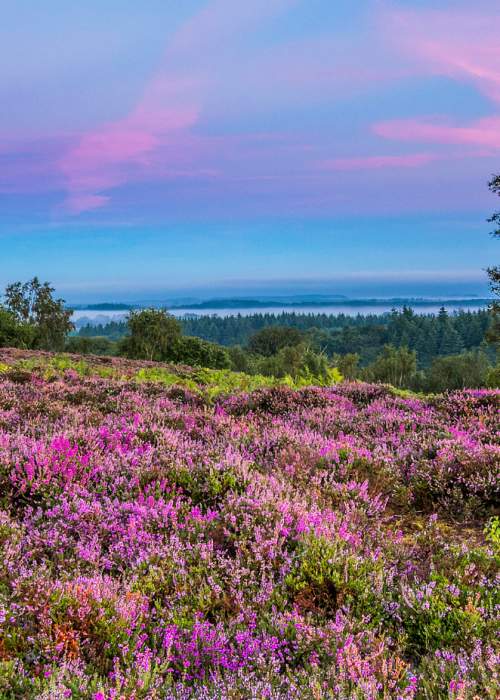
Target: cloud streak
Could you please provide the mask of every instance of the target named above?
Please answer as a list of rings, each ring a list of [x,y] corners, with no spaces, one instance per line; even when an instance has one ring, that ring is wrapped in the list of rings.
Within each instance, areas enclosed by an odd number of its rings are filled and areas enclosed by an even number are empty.
[[[183,108],[171,109],[165,108],[159,103],[146,97],[130,115],[120,120],[83,135],[77,144],[67,152],[59,162],[60,169],[66,179],[68,194],[65,206],[70,213],[78,214],[84,211],[98,208],[107,204],[110,198],[100,193],[122,184],[137,176],[148,167],[149,157],[159,145],[167,140],[174,140],[176,135],[196,123],[197,113],[194,108]]]
[[[373,126],[373,132],[386,139],[410,142],[419,142],[476,147],[484,149],[481,155],[490,155],[500,150],[500,117],[492,117],[478,120],[466,126],[458,126],[451,124],[417,120],[413,119],[407,120],[391,120],[378,123]]]
[[[324,161],[319,164],[320,169],[326,170],[343,171],[354,171],[373,170],[399,168],[412,168],[424,166],[436,160],[437,156],[432,154],[422,153],[417,154],[371,156],[347,158],[340,158]]]
[[[174,212],[187,210],[200,216],[243,216],[289,212],[311,214],[335,211],[345,203],[359,201],[359,192],[351,188],[357,172],[380,172],[380,181],[412,189],[417,197],[436,171],[457,177],[451,161],[466,158],[469,178],[484,167],[483,157],[496,157],[500,146],[500,44],[500,11],[489,11],[486,0],[473,8],[466,0],[439,3],[441,10],[429,10],[430,0],[413,10],[400,9],[411,4],[388,0],[367,0],[363,8],[316,0],[312,11],[307,0],[253,0],[247,4],[227,0],[201,0],[190,5],[199,8],[188,16],[187,9],[159,12],[156,50],[137,71],[134,99],[117,89],[128,68],[116,68],[116,83],[110,83],[112,59],[103,74],[75,74],[74,84],[98,85],[106,121],[68,120],[68,132],[41,136],[39,145],[10,118],[0,136],[17,142],[7,154],[0,142],[0,191],[13,199],[19,194],[40,195],[33,208],[44,206],[47,215],[56,208],[56,219],[101,210],[103,221],[108,217],[164,220]],[[368,208],[382,203],[377,176],[364,178],[363,202]],[[132,30],[129,60],[140,64],[146,53]],[[104,13],[96,12],[93,30],[101,42]],[[18,94],[20,111],[28,98],[36,115],[35,97]],[[387,197],[384,207],[402,207],[402,201]],[[457,91],[455,83],[476,88]],[[24,132],[14,139],[14,127]],[[443,86],[443,96],[432,93]],[[425,80],[438,76],[449,80]],[[425,168],[435,161],[440,167]]]
[[[472,85],[483,95],[490,99],[496,109],[500,106],[500,11],[487,12],[483,11],[458,9],[454,11],[428,9],[404,10],[393,5],[384,7],[379,17],[379,25],[389,44],[393,45],[401,56],[413,63],[415,74],[446,77],[459,82]],[[471,156],[482,157],[495,155],[500,148],[500,116],[494,115],[478,119],[466,124],[459,124],[448,118],[418,118],[383,120],[372,125],[372,132],[385,139],[418,144],[422,143],[464,147]],[[427,155],[344,159],[332,162],[334,169],[360,169],[392,167],[413,167],[434,160],[439,156]],[[439,158],[445,158],[446,154],[440,151]],[[456,151],[447,155],[456,158]]]
[[[432,9],[404,10],[392,7],[382,13],[380,23],[389,39],[400,51],[413,59],[424,73],[445,76],[474,85],[478,90],[496,103],[500,105],[500,43],[498,38],[500,33],[500,7],[492,8],[488,11],[473,9],[436,10]]]
[[[178,30],[169,43],[161,67],[148,83],[142,96],[132,111],[123,118],[82,135],[78,142],[60,159],[59,168],[65,178],[68,194],[63,207],[69,214],[77,214],[102,207],[109,203],[112,196],[103,193],[126,183],[147,178],[148,174],[187,177],[214,176],[213,168],[196,167],[196,146],[201,146],[201,139],[189,138],[190,129],[198,122],[207,78],[201,65],[205,52],[220,50],[221,42],[233,39],[235,34],[240,33],[294,4],[295,0],[255,0],[251,3],[236,6],[232,0],[214,0],[208,4]],[[169,162],[159,164],[157,159],[167,152],[169,157]]]

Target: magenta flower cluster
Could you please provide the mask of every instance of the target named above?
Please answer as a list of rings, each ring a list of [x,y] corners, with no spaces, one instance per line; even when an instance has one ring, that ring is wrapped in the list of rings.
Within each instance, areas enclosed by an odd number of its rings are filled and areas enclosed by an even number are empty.
[[[499,391],[467,391],[427,399],[399,396],[388,387],[355,383],[297,390],[277,387],[204,400],[194,393],[152,384],[62,372],[55,376],[11,370],[0,373],[0,697],[51,700],[257,699],[496,698],[500,692],[498,669],[498,542],[482,533],[498,506],[500,449]]]

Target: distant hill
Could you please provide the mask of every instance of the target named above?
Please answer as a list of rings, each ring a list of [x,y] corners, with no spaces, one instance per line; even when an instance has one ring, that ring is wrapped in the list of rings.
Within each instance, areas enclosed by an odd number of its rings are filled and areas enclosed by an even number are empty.
[[[374,307],[392,305],[396,307],[408,306],[415,307],[434,307],[438,304],[460,306],[469,306],[473,300],[474,305],[488,304],[491,300],[486,298],[442,299],[408,298],[398,298],[382,299],[378,298],[366,299],[352,299],[338,295],[327,298],[320,298],[316,297],[304,298],[263,299],[239,298],[217,298],[189,304],[173,304],[169,306],[170,311],[180,309],[193,310],[245,309],[296,308],[325,307],[347,305],[353,307],[370,306]]]
[[[98,303],[72,307],[83,310],[96,311],[127,311],[131,310],[136,307],[132,305],[123,303]]]

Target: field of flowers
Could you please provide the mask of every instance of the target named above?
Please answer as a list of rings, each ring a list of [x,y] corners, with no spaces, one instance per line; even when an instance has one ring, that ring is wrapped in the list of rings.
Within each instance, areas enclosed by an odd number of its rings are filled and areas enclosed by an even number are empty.
[[[327,387],[265,386],[265,380],[113,360],[94,362],[0,352],[0,699],[154,700],[339,699],[499,698],[498,612],[500,422],[500,391],[481,390],[429,397],[400,394],[385,386],[346,382]]]

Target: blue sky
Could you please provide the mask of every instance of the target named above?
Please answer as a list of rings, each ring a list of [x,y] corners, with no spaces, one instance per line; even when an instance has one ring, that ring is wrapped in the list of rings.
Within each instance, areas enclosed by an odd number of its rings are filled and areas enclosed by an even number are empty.
[[[500,148],[500,8],[495,0],[441,2],[381,0],[255,0],[248,4],[228,0],[186,0],[182,3],[117,1],[76,3],[18,0],[2,10],[0,80],[0,284],[38,274],[71,300],[133,298],[194,290],[204,292],[295,288],[347,293],[486,293],[485,267],[499,257],[484,220],[497,204],[487,192],[486,181],[498,168]]]

